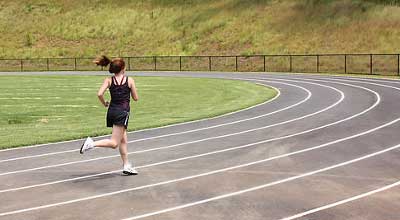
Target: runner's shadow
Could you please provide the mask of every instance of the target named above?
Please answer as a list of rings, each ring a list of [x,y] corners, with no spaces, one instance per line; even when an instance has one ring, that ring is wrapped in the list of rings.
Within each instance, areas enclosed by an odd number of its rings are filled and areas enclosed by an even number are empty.
[[[122,174],[118,173],[111,173],[109,174],[105,174],[91,177],[87,178],[80,179],[72,181],[72,183],[78,183],[94,181],[99,180],[111,179],[112,178],[124,176]],[[73,175],[73,178],[81,177],[82,176],[77,175]],[[86,175],[95,175],[98,173],[90,173]]]

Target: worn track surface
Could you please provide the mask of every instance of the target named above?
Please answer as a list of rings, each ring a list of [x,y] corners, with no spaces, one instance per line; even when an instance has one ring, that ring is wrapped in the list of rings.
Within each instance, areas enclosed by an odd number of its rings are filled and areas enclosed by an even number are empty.
[[[0,219],[180,219],[184,220],[215,219],[239,220],[262,219],[354,219],[389,220],[400,219],[400,190],[398,186],[400,179],[400,85],[399,81],[306,75],[237,73],[170,73],[134,73],[136,75],[200,77],[223,78],[245,80],[277,88],[281,93],[276,99],[241,111],[210,119],[130,133],[128,137],[130,157],[141,173],[137,176],[121,176],[119,152],[100,148],[80,156],[78,150],[83,140],[71,141],[0,151]]]

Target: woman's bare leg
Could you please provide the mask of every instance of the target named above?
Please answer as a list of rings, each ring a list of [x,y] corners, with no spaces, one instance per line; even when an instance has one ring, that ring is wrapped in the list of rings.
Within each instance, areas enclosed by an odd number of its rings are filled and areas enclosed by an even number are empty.
[[[122,139],[123,139],[125,130],[126,130],[124,126],[120,126],[114,125],[112,129],[112,134],[111,139],[105,139],[97,141],[94,142],[94,146],[97,147],[103,147],[116,149],[120,144]]]
[[[127,135],[126,128],[122,137],[121,144],[120,142],[119,151],[121,156],[122,162],[123,160],[123,165],[125,165],[129,164],[128,156],[127,143]]]

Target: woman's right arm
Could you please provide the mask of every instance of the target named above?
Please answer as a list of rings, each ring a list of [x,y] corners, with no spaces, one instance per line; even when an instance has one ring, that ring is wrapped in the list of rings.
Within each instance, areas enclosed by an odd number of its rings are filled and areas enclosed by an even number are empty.
[[[129,81],[128,81],[130,89],[131,89],[131,95],[134,101],[138,101],[139,98],[137,92],[134,80],[132,78],[128,78]]]
[[[106,78],[103,83],[99,90],[98,91],[97,95],[100,102],[106,107],[108,107],[109,103],[107,100],[107,103],[104,99],[104,94],[106,90],[110,87],[110,78]]]

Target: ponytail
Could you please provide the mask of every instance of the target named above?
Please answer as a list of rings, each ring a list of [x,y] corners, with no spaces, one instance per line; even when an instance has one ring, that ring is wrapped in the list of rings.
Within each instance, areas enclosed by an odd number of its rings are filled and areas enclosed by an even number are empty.
[[[97,58],[93,61],[96,65],[106,67],[104,66],[108,66],[110,63],[109,72],[112,73],[116,74],[118,73],[125,68],[125,63],[123,59],[121,58],[116,58],[112,60],[111,60],[107,57],[103,55],[101,57]]]
[[[100,57],[95,59],[94,62],[96,65],[101,66],[106,66],[111,63],[111,60],[107,57],[103,55]]]

